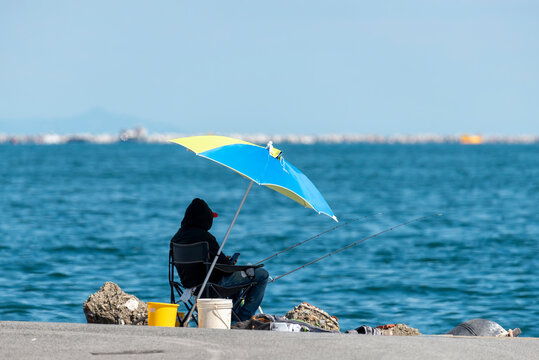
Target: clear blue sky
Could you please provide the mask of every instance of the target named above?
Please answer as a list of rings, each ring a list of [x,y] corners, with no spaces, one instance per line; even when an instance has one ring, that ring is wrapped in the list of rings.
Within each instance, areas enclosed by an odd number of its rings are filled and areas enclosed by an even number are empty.
[[[154,131],[172,130],[193,133],[363,133],[428,133],[539,134],[539,1],[455,1],[291,1],[19,1],[0,0],[0,132],[64,131],[67,127],[83,131],[89,128],[93,114],[106,114],[107,121],[99,124],[97,130],[116,131],[114,118],[132,119]]]

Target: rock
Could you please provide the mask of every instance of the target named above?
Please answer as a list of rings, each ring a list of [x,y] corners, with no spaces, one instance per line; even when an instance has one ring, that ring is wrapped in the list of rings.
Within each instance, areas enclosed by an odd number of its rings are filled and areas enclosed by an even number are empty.
[[[323,329],[339,331],[339,326],[337,318],[314,306],[307,303],[302,303],[286,314],[286,318],[294,320],[299,320]]]
[[[521,334],[521,330],[519,328],[506,330],[497,323],[493,321],[485,319],[474,319],[462,323],[447,333],[452,335],[459,336],[478,336],[509,337],[513,337],[517,336]]]
[[[378,328],[381,328],[382,335],[391,336],[418,336],[422,334],[416,329],[408,326],[404,324],[396,324],[393,326],[385,325]]]
[[[89,296],[82,306],[88,323],[110,324],[131,325],[147,325],[147,304],[140,300],[136,296],[127,294],[116,284],[112,282],[106,282],[97,292]]]

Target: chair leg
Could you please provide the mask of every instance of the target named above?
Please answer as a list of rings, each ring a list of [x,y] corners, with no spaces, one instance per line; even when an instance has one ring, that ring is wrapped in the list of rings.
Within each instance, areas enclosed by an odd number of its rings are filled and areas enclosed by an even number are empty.
[[[235,318],[237,322],[240,322],[241,320],[235,311],[233,309],[232,314]]]
[[[170,286],[171,294],[171,298],[170,303],[173,304],[175,303],[174,288],[174,286],[171,282]]]
[[[180,285],[176,282],[172,282],[171,287],[171,303],[176,303],[175,298],[174,291],[177,291],[176,292],[180,298],[182,297],[183,293],[183,291]],[[188,313],[190,311],[193,306],[193,304],[192,300],[188,300],[186,303],[180,302],[180,306],[183,303]],[[198,321],[196,311],[195,309],[195,313],[193,317],[192,315],[192,321],[193,319],[195,323],[198,327]],[[181,328],[185,325],[184,321],[179,321]]]
[[[193,306],[193,302],[190,300],[188,300],[188,302],[184,304],[188,314],[189,310],[190,311]],[[198,327],[198,316],[196,308],[195,310],[192,317],[191,318],[195,323]],[[184,327],[185,325],[185,316],[183,320],[180,320],[180,327]]]
[[[245,300],[247,292],[253,287],[257,284],[253,282],[249,284],[250,285],[242,290],[241,291],[239,297],[233,305],[232,313],[233,313],[237,320],[238,321],[242,321],[239,317],[236,312],[239,308],[243,300],[244,301]]]

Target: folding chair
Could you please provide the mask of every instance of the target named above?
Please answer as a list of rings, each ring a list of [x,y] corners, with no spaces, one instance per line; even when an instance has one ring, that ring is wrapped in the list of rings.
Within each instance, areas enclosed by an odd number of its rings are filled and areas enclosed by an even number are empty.
[[[201,263],[206,266],[206,272],[210,269],[211,261],[207,242],[200,242],[192,244],[181,244],[171,243],[169,255],[169,281],[171,292],[171,303],[183,303],[188,313],[194,305],[193,300],[193,295],[198,294],[202,283],[195,286],[193,292],[184,296],[186,289],[178,275],[178,280],[174,280],[174,274],[176,270],[176,266],[181,266],[185,264],[192,264]],[[232,307],[232,315],[237,321],[241,321],[236,311],[240,308],[248,290],[257,284],[253,281],[248,284],[240,286],[230,287],[224,287],[214,283],[208,282],[205,289],[202,297],[210,298],[231,298],[238,293],[238,296]],[[226,273],[231,274],[237,271],[245,271],[250,268],[258,268],[264,265],[232,265],[216,264],[214,268]],[[179,294],[180,300],[176,301],[175,293]],[[180,326],[184,326],[183,319],[179,319]],[[196,313],[193,319],[198,324]]]

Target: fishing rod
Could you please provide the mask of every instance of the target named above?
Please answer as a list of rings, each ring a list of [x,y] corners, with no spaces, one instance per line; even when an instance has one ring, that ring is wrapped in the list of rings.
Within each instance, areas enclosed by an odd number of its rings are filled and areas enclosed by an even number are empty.
[[[309,238],[293,245],[274,254],[254,264],[257,265],[267,261],[283,253],[303,244],[335,230],[341,227],[372,217],[378,215],[384,214],[380,212],[378,213],[372,214],[357,218],[333,227]]]
[[[307,263],[299,267],[285,273],[276,277],[271,279],[268,283],[273,282],[281,278],[294,272],[317,262],[323,259],[347,249],[357,245],[367,240],[374,238],[387,232],[391,231],[400,227],[405,226],[411,223],[420,221],[432,217],[437,216],[441,216],[444,214],[434,214],[430,215],[419,217],[397,225],[377,233],[364,238],[358,241],[348,245]]]

